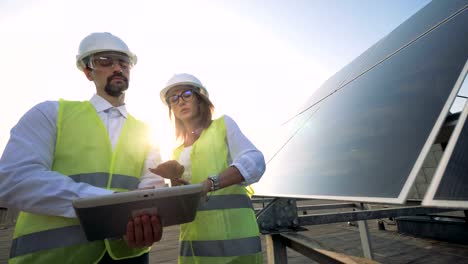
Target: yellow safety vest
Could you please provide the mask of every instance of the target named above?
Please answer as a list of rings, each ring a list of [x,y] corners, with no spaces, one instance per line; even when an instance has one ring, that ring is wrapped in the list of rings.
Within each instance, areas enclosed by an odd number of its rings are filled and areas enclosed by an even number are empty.
[[[249,195],[245,187],[239,184],[224,188],[209,194],[209,200],[199,207],[194,221],[186,224],[181,225],[179,263],[197,263],[210,264],[233,263],[262,263],[261,244],[257,222]],[[212,121],[209,127],[203,131],[200,137],[192,146],[190,155],[192,183],[201,183],[209,176],[216,175],[225,170],[228,166],[227,162],[228,150],[224,117]],[[178,160],[183,146],[174,150],[174,158]]]
[[[88,101],[79,102],[60,100],[57,122],[57,134],[54,158],[52,170],[72,178],[76,182],[86,183],[103,188],[121,191],[136,189],[138,185],[145,158],[149,149],[146,125],[129,115],[122,129],[115,151],[112,150],[112,146],[105,127],[94,108]],[[10,254],[9,264],[32,263],[38,264],[63,263],[77,263],[82,264],[97,263],[107,251],[114,259],[121,259],[139,256],[149,251],[149,248],[139,249],[128,248],[124,240],[87,241],[77,219],[21,212],[16,223]]]

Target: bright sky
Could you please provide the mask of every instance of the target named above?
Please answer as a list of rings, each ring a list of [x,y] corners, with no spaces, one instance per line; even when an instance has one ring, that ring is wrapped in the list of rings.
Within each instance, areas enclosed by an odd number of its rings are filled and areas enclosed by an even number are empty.
[[[261,0],[137,1],[119,1],[1,0],[0,5],[0,47],[3,99],[0,105],[0,149],[2,153],[9,137],[9,131],[26,111],[39,102],[61,98],[72,100],[89,100],[96,89],[75,66],[75,57],[80,41],[91,32],[106,31],[121,37],[138,56],[138,63],[131,73],[130,87],[126,99],[129,112],[138,118],[151,124],[157,133],[157,138],[164,142],[163,149],[173,139],[166,109],[159,100],[159,91],[174,73],[185,72],[196,75],[205,85],[216,108],[216,116],[227,114],[234,118],[246,135],[261,149],[270,132],[290,117],[303,102],[328,78],[428,3],[430,0]]]

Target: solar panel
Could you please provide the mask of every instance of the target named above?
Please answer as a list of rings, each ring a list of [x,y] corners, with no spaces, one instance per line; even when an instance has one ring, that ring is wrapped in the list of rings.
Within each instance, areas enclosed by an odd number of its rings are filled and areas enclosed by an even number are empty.
[[[435,27],[445,22],[453,16],[457,15],[465,9],[468,1],[433,1],[400,25],[389,34],[376,43],[324,83],[309,99],[305,105],[307,108],[323,98],[331,94],[336,90],[340,88],[367,71],[379,63],[425,34],[429,33]]]
[[[310,198],[372,202],[403,203],[426,156],[440,129],[459,88],[455,85],[468,56],[468,14],[466,3],[441,1],[431,3],[326,82],[310,99],[307,106],[281,128],[276,139],[282,143],[281,148],[272,154],[267,164],[267,170],[260,183],[255,186],[256,194],[266,196]]]
[[[444,152],[440,162],[430,186],[423,201],[423,205],[462,208],[468,208],[468,140],[468,124],[467,120],[468,110],[466,103],[464,109],[461,114]],[[468,63],[459,79],[465,78],[468,70]]]

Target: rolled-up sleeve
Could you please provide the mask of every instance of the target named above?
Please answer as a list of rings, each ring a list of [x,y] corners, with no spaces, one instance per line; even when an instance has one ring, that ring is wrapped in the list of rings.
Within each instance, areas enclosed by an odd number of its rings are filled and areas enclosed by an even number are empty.
[[[245,184],[249,185],[259,181],[265,171],[266,166],[263,154],[254,145],[242,132],[234,120],[230,117],[225,115],[224,118],[227,134],[227,141],[229,149],[229,154],[232,161],[230,165],[235,167],[239,170],[245,181]]]
[[[156,168],[161,162],[161,156],[159,147],[155,146],[152,146],[145,160],[141,178],[138,188],[143,188],[152,187],[156,188],[160,187],[164,187],[166,186],[164,178],[149,171],[149,168]]]

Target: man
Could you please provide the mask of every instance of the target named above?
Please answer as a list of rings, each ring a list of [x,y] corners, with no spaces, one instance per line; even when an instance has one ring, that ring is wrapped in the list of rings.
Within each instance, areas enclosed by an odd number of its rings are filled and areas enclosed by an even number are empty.
[[[157,186],[164,184],[163,178],[154,177],[147,169],[160,163],[160,153],[150,147],[145,125],[128,114],[124,104],[125,92],[128,88],[131,68],[136,64],[137,58],[121,39],[109,33],[92,33],[81,41],[76,59],[77,66],[96,87],[96,94],[88,101],[80,102],[60,100],[40,103],[27,112],[11,131],[11,136],[0,161],[0,199],[10,207],[15,207],[22,210],[18,218],[13,238],[9,263],[148,263],[148,247],[162,238],[162,226],[157,216],[145,215],[136,217],[128,223],[125,239],[119,239],[88,242],[81,230],[72,205],[72,201],[79,198],[110,194],[116,191],[126,191],[149,185]]]

